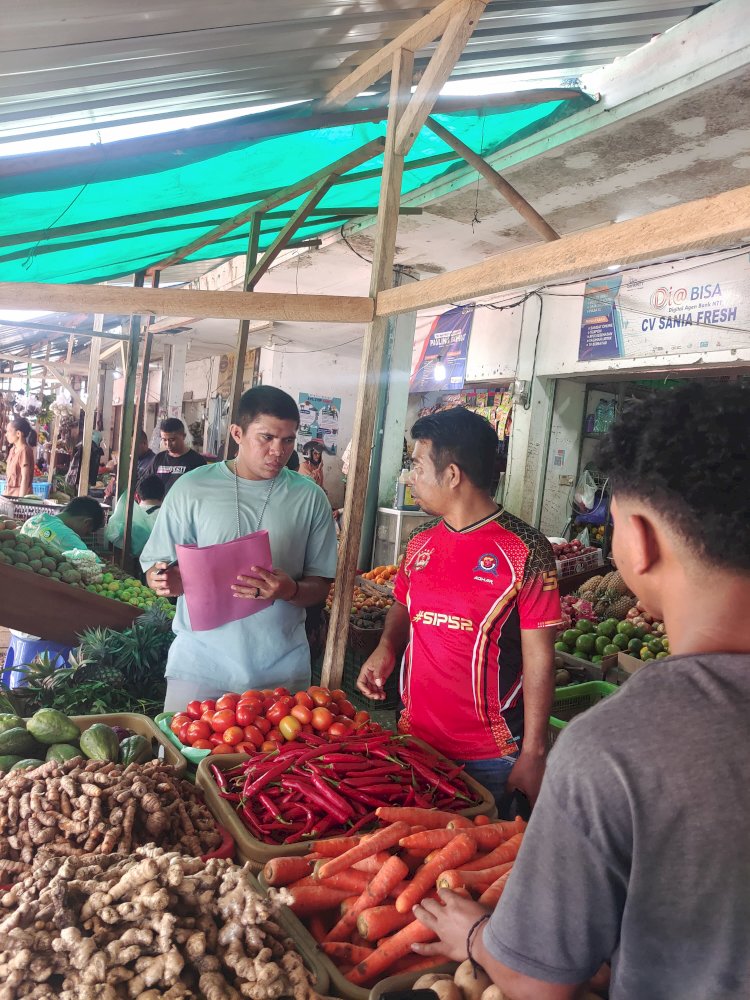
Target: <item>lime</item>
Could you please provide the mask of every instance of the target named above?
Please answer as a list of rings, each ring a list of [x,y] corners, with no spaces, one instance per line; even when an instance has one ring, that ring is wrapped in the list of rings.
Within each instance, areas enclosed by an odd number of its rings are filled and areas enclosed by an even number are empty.
[[[650,634],[650,628],[645,625],[640,625],[635,628],[634,632],[634,636],[643,640],[647,636]]]
[[[635,630],[635,628],[630,621],[622,621],[615,627],[618,634],[626,636],[629,639],[633,637]]]
[[[110,573],[105,573],[102,577],[102,581],[105,583],[111,583],[114,579],[113,575]]]
[[[619,647],[612,644],[608,644],[603,651],[603,656],[618,655],[620,651]]]
[[[653,638],[648,641],[647,646],[650,652],[654,654],[659,653],[663,651],[663,644],[660,638]]]
[[[603,658],[602,655],[596,655],[592,656],[591,662],[594,663],[601,663]]]
[[[628,651],[634,655],[638,655],[643,645],[642,640],[636,638],[632,638],[628,643]]]
[[[563,641],[559,641],[554,644],[555,651],[562,653],[567,653],[568,649],[567,645]]]
[[[562,641],[571,647],[575,647],[577,641],[583,633],[576,629],[567,629],[562,636]]]
[[[576,649],[574,654],[576,658],[580,659],[588,662],[591,661],[591,654],[584,652],[580,650]]]
[[[583,634],[576,640],[576,653],[581,654],[579,653],[591,654],[595,652],[596,640],[594,636],[590,634]]]
[[[599,636],[611,638],[615,635],[617,623],[609,621],[604,621],[597,626],[596,630]]]
[[[618,634],[613,637],[612,641],[612,645],[616,646],[619,650],[624,651],[628,648],[628,643],[629,641],[626,635]]]
[[[107,581],[107,591],[111,593],[115,593],[119,591],[119,583],[110,581]]]
[[[595,645],[596,651],[598,654],[602,654],[605,648],[610,644],[608,636],[602,635],[596,636]]]
[[[595,627],[593,622],[587,619],[580,619],[576,625],[577,630],[582,633],[587,634],[593,632]]]
[[[641,650],[640,657],[642,661],[647,661],[655,659],[654,655],[648,648],[644,646]]]
[[[668,652],[663,651],[658,653],[657,652],[655,659],[658,660],[664,659],[668,658],[669,654]]]

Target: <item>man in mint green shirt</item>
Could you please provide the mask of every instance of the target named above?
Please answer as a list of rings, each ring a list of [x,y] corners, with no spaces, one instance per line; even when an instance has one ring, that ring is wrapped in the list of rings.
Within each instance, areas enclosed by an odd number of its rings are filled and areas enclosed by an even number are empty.
[[[230,434],[238,446],[237,459],[192,470],[178,480],[168,494],[140,560],[149,584],[159,595],[179,597],[174,622],[175,639],[170,650],[166,673],[168,684],[164,710],[184,709],[188,701],[213,697],[228,691],[285,686],[294,691],[310,684],[310,654],[305,632],[305,608],[323,602],[336,568],[336,536],[330,505],[321,487],[285,467],[295,444],[300,415],[292,396],[272,386],[260,386],[243,393]],[[249,566],[252,577],[240,577],[227,590],[226,600],[272,600],[274,604],[255,614],[208,631],[192,631],[178,567],[169,565],[176,557],[177,544],[211,545],[226,542],[261,529],[269,532],[273,566],[271,572]]]
[[[21,534],[38,538],[54,548],[60,553],[75,550],[89,550],[81,536],[91,535],[99,529],[104,522],[104,513],[99,503],[91,497],[76,497],[68,503],[58,515],[43,513],[37,514],[26,520],[21,530]]]

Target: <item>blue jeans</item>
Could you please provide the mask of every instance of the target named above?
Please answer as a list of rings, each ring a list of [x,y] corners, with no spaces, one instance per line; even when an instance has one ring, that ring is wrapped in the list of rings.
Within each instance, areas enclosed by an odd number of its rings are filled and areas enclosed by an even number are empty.
[[[466,773],[472,777],[489,791],[495,800],[500,818],[504,818],[502,813],[506,810],[508,802],[505,792],[506,785],[510,772],[515,764],[518,757],[518,753],[500,758],[456,762],[464,765]]]

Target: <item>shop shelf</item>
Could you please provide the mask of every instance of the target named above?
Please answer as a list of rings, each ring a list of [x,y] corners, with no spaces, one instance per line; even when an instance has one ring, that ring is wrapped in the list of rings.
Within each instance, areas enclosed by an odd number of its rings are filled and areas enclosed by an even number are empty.
[[[447,972],[452,974],[457,967],[455,963],[444,963],[431,969],[425,969],[415,973],[387,977],[376,984],[372,989],[357,986],[349,982],[330,958],[318,949],[315,941],[301,920],[288,908],[284,906],[283,913],[284,925],[289,931],[289,935],[298,945],[301,954],[311,950],[328,977],[332,995],[343,1000],[365,1000],[382,997],[385,993],[401,990],[409,990],[418,978],[431,972]],[[268,887],[262,875],[257,878],[262,891],[268,891]]]
[[[249,863],[259,872],[267,861],[283,856],[307,854],[311,848],[309,842],[290,845],[274,845],[261,842],[248,831],[230,804],[220,796],[218,788],[210,770],[210,765],[215,764],[223,772],[249,759],[243,754],[223,754],[206,757],[199,763],[196,775],[196,784],[202,790],[207,805],[220,825],[226,828],[232,835],[237,846],[237,852],[242,861]],[[481,800],[479,805],[460,811],[461,815],[471,818],[481,814],[493,819],[497,816],[494,800],[490,792],[468,775],[464,775],[465,781]],[[438,756],[436,752],[421,741],[411,737],[414,743]]]
[[[591,707],[618,690],[617,686],[603,681],[590,681],[585,683],[572,685],[556,689],[548,729],[548,746],[552,746],[569,721]]]

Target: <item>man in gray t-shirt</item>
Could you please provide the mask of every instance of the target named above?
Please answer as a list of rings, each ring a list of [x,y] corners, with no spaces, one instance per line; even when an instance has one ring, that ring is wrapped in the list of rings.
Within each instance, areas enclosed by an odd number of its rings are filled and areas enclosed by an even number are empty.
[[[600,461],[613,483],[614,555],[624,579],[654,616],[664,619],[674,656],[646,665],[621,690],[568,725],[551,754],[542,788],[517,860],[497,909],[486,919],[479,905],[447,893],[445,909],[430,901],[415,910],[420,920],[437,931],[441,941],[414,949],[463,959],[469,950],[510,1000],[573,1000],[604,963],[611,966],[610,1000],[743,1000],[750,998],[750,767],[746,760],[750,733],[750,439],[750,388],[739,385],[693,384],[626,410],[603,445]]]

